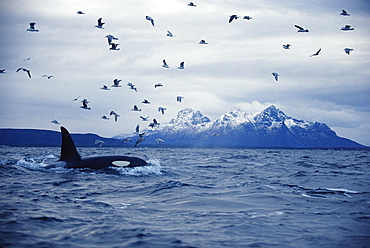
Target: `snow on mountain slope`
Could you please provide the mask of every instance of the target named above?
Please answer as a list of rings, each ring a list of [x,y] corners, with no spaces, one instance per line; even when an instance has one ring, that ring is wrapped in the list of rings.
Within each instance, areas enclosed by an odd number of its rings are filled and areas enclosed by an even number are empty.
[[[293,147],[297,148],[312,147],[361,147],[361,145],[347,139],[338,137],[326,124],[316,122],[300,120],[288,116],[273,105],[258,113],[252,114],[247,114],[238,108],[234,107],[213,121],[198,111],[188,108],[181,110],[176,117],[167,123],[164,123],[153,129],[149,128],[146,131],[146,135],[145,139],[147,144],[155,144],[155,140],[160,139],[164,140],[164,145],[181,146],[191,146],[212,147],[216,146],[227,147]],[[114,138],[123,138],[122,134]]]

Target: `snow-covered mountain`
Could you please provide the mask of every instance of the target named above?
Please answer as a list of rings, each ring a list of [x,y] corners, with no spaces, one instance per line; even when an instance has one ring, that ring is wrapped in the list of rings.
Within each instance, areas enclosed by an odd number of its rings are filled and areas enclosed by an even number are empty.
[[[306,121],[300,120],[287,116],[273,105],[258,113],[252,114],[247,114],[240,109],[235,107],[212,121],[201,113],[190,108],[183,109],[178,113],[177,117],[166,123],[160,125],[153,129],[146,129],[145,142],[141,143],[142,146],[156,145],[156,140],[160,139],[164,141],[160,146],[195,147],[270,147],[311,148],[315,147],[319,148],[350,147],[362,147],[362,145],[348,139],[339,137],[325,124],[313,121]],[[113,137],[121,139],[128,137],[123,134]],[[131,140],[136,138],[131,135]]]

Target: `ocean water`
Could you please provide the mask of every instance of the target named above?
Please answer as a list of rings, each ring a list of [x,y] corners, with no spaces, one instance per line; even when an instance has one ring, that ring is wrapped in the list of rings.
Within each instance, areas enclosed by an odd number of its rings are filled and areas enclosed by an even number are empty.
[[[125,155],[142,157],[151,163],[147,167],[108,169],[102,171],[67,169],[43,169],[44,164],[59,159],[59,148],[39,148],[1,147],[0,152],[0,217],[0,247],[370,247],[370,151],[362,150],[211,149],[121,148],[84,148],[78,149],[82,156],[108,155]]]

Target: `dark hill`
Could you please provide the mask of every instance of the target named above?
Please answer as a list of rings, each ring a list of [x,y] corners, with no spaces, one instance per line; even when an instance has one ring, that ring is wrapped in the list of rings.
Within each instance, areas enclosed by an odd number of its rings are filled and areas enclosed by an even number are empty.
[[[43,130],[31,129],[0,129],[0,145],[15,146],[61,146],[61,133],[58,131]],[[86,147],[99,146],[94,144],[95,140],[100,140],[105,142],[103,146],[125,146],[120,140],[108,138],[104,138],[99,136],[95,134],[71,134],[72,137],[77,147]]]

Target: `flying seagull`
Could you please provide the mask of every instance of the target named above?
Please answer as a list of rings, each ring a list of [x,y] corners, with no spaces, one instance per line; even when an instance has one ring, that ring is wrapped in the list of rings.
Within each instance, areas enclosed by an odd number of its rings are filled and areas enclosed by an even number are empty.
[[[201,44],[209,44],[204,40],[203,39],[198,43]]]
[[[274,77],[276,81],[278,81],[278,77],[281,76],[281,75],[275,72],[272,73],[272,74]]]
[[[351,31],[355,29],[349,25],[346,25],[339,30],[344,31]]]
[[[165,68],[169,68],[169,67],[166,62],[164,58],[163,60],[163,64],[162,67]]]
[[[141,102],[144,104],[150,104],[150,102],[146,99],[145,99]]]
[[[182,99],[185,98],[181,96],[177,96],[177,102],[182,102]]]
[[[104,115],[100,118],[104,120],[109,120],[109,118],[105,115]]]
[[[185,69],[184,64],[184,62],[181,62],[179,67],[177,68],[180,69]]]
[[[130,88],[131,89],[136,91],[137,93],[137,88],[133,85],[129,86]]]
[[[126,138],[120,142],[124,143],[131,142],[131,139],[127,138]]]
[[[77,11],[77,14],[82,15],[80,14],[85,14],[85,13],[81,11]]]
[[[51,123],[56,124],[60,124],[57,120],[53,119],[51,122]]]
[[[346,10],[342,10],[342,13],[341,11],[340,15],[345,16],[350,16],[349,12],[348,14]]]
[[[350,52],[354,50],[350,48],[345,48],[344,50],[346,54],[350,55]]]
[[[110,87],[122,87],[118,84],[123,80],[115,79],[114,79],[113,82],[114,84]]]
[[[283,48],[286,49],[290,49],[291,44],[290,46],[290,44],[283,45]]]
[[[299,29],[298,30],[297,32],[309,32],[309,30],[307,29],[305,29],[297,25],[294,26]]]
[[[134,146],[135,147],[137,147],[139,144],[140,143],[145,141],[144,134],[145,136],[145,132],[141,133],[140,133],[138,138]]]
[[[141,121],[148,121],[149,116],[145,117],[141,116],[139,117],[143,120]]]
[[[229,23],[231,23],[234,19],[237,20],[237,18],[240,18],[236,15],[231,15],[229,19]]]
[[[142,110],[138,108],[137,105],[134,105],[132,111],[136,111],[140,112]]]
[[[82,106],[80,108],[88,110],[92,109],[89,107],[88,106],[89,101],[86,99],[84,99],[80,102],[82,102]]]
[[[0,69],[0,74],[5,74],[5,72],[6,74],[5,69]]]
[[[25,31],[34,32],[39,32],[39,30],[35,29],[35,27],[36,23],[33,22],[28,24],[31,26]]]
[[[156,88],[159,87],[163,87],[163,84],[162,83],[158,83],[157,84],[156,83],[154,87]]]
[[[31,60],[32,57],[29,57],[25,59],[24,58],[23,62]]]
[[[137,93],[137,87],[136,89],[135,85],[130,82],[128,82],[127,85],[130,89],[135,90]]]
[[[154,18],[153,20],[150,16],[146,16],[146,20],[149,20],[151,23],[154,28]]]
[[[119,46],[117,45],[120,45],[112,42],[110,45],[112,46],[108,49],[110,50],[113,50],[118,51],[121,49],[117,47]]]
[[[47,75],[45,74],[41,77],[48,77],[46,78],[50,79],[55,77],[52,75]]]
[[[190,2],[187,6],[194,7],[198,6],[196,5],[192,2]]]
[[[171,37],[176,37],[169,31],[168,30],[166,36]]]
[[[94,142],[94,144],[98,144],[100,146],[98,147],[102,147],[102,146],[105,142],[101,140],[96,139]]]
[[[111,90],[105,85],[104,85],[99,89],[106,90]]]
[[[140,129],[139,131],[140,128],[138,123],[137,126],[136,126],[134,134],[140,134]]]
[[[160,123],[158,123],[156,119],[153,119],[153,122],[148,125],[148,126],[153,128],[160,125]]]
[[[110,44],[111,46],[111,44],[113,40],[119,40],[119,38],[117,38],[112,35],[109,34],[104,37],[107,38],[109,46]]]
[[[164,111],[167,109],[163,107],[158,107],[158,111],[161,112],[164,116]]]
[[[243,19],[249,20],[253,18],[249,16],[245,16],[244,15]]]
[[[110,115],[114,115],[115,119],[115,123],[116,122],[118,121],[118,117],[119,117],[121,116],[114,111],[112,111],[111,110]]]
[[[159,138],[157,140],[156,138],[156,143],[159,144],[160,143],[164,143],[164,140]]]
[[[99,23],[94,27],[101,29],[104,29],[103,26],[105,23],[102,22],[102,18],[99,18],[97,22]]]
[[[27,72],[29,78],[31,78],[31,74],[29,69],[23,68],[18,68],[16,72],[18,72],[22,70],[23,71]]]
[[[317,52],[311,55],[310,56],[310,57],[317,56],[320,54],[321,50],[321,47]]]

